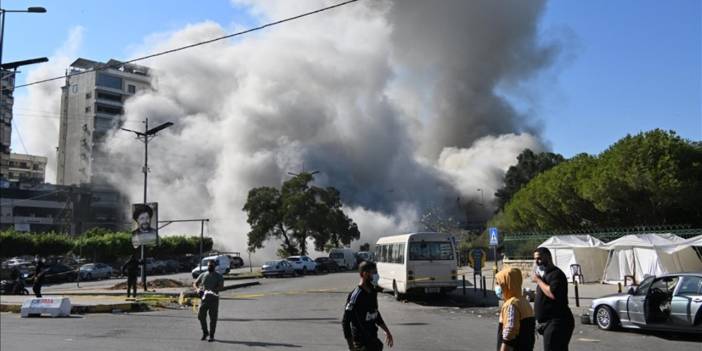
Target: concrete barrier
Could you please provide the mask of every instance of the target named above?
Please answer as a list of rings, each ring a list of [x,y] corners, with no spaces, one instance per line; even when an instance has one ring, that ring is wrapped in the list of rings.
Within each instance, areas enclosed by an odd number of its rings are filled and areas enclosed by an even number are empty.
[[[53,317],[65,317],[70,315],[71,311],[71,303],[69,298],[63,297],[55,298],[57,297],[47,297],[43,298],[33,298],[25,300],[22,305],[20,310],[21,316],[24,318],[32,316],[39,316],[43,314],[47,314]]]

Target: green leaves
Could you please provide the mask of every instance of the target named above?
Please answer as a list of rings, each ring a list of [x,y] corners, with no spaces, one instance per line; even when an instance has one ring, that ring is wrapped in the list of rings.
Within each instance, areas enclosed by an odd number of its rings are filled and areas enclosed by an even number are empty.
[[[315,249],[321,251],[328,247],[336,247],[340,245],[348,245],[351,241],[359,238],[360,234],[355,223],[344,214],[339,192],[335,188],[331,187],[325,189],[308,185],[314,180],[311,173],[301,173],[283,184],[281,190],[270,187],[263,187],[251,189],[248,195],[247,201],[243,209],[248,215],[247,222],[251,225],[251,230],[248,234],[248,245],[250,250],[254,251],[263,247],[266,241],[273,238],[282,240],[279,256],[306,254],[308,250],[307,246],[308,240],[312,239]]]
[[[702,225],[702,148],[697,144],[685,140],[674,134],[657,129],[634,136],[625,136],[597,157],[581,154],[538,175],[514,195],[504,208],[503,214],[496,216],[490,221],[494,224],[511,231],[576,229],[586,227],[630,226],[641,225],[682,224]]]

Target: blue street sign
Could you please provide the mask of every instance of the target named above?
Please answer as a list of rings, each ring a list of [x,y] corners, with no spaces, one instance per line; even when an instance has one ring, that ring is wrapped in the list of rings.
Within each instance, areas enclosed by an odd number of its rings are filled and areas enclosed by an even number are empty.
[[[489,230],[489,245],[492,246],[497,246],[499,242],[499,233],[497,228],[495,227],[490,227]]]

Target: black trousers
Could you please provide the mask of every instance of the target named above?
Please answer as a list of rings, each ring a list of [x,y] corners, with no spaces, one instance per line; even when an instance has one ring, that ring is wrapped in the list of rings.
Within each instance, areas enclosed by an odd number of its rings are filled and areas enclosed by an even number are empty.
[[[544,351],[568,351],[568,346],[574,330],[574,319],[571,313],[570,315],[563,318],[549,320],[544,331],[543,340]]]
[[[33,286],[33,291],[35,295],[35,297],[40,298],[42,297],[41,292],[42,284],[40,283],[34,283]]]
[[[383,344],[378,338],[375,339],[365,343],[356,342],[353,342],[353,347],[352,351],[382,351],[383,349]]]
[[[133,297],[136,297],[137,287],[137,277],[136,275],[132,276],[130,274],[127,279],[127,297],[130,297],[130,290],[133,290]]]

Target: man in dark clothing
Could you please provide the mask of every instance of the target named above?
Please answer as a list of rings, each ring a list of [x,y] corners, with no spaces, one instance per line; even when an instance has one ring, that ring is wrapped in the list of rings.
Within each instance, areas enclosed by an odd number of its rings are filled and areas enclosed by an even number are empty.
[[[127,274],[127,298],[131,297],[130,296],[130,289],[133,290],[133,297],[136,298],[137,286],[137,279],[139,272],[139,266],[143,264],[143,260],[138,260],[133,253],[130,258],[122,267],[122,272]]]
[[[378,308],[377,294],[376,290],[378,279],[376,267],[372,262],[364,261],[359,266],[359,271],[361,279],[359,284],[348,296],[342,323],[344,334],[350,351],[381,351],[383,348],[383,343],[378,339],[377,334],[378,326],[385,332],[386,338],[386,343],[389,347],[393,346],[394,341],[391,333],[383,320]]]
[[[201,324],[203,334],[201,340],[205,340],[209,334],[209,342],[213,342],[215,333],[218,316],[219,293],[223,288],[224,280],[223,276],[215,271],[216,264],[214,260],[208,261],[208,268],[207,272],[201,273],[193,284],[193,286],[198,292],[202,299],[198,312],[198,318]],[[206,320],[208,313],[210,318],[210,328],[208,333]]]
[[[568,306],[568,282],[564,273],[554,265],[550,251],[546,248],[540,247],[533,252],[536,266],[533,276],[533,280],[537,285],[534,307],[536,320],[539,324],[538,330],[543,336],[544,351],[567,351],[574,328],[574,319],[571,311]]]
[[[33,290],[35,297],[40,298],[42,297],[41,292],[42,285],[43,285],[47,268],[43,260],[37,257],[35,260],[35,271],[33,283]]]

